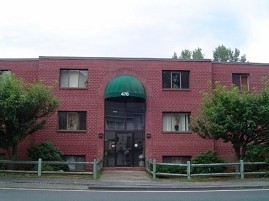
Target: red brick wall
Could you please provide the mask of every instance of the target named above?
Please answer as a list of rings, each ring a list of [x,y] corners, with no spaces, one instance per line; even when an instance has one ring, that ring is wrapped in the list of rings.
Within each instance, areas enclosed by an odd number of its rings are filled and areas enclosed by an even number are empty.
[[[150,133],[151,139],[144,138],[146,146],[145,151],[146,157],[154,158],[161,162],[163,156],[190,156],[194,157],[204,151],[215,149],[225,160],[230,161],[234,160],[234,154],[230,144],[224,144],[220,141],[204,140],[193,133],[163,133],[162,128],[162,112],[190,112],[192,116],[198,115],[201,96],[201,92],[208,90],[209,85],[209,81],[219,81],[224,84],[231,85],[232,80],[231,73],[250,73],[250,87],[260,87],[258,80],[264,75],[269,75],[268,69],[269,65],[237,64],[223,64],[213,63],[209,60],[199,61],[186,61],[167,59],[140,59],[94,58],[57,58],[41,57],[37,61],[22,61],[18,60],[10,61],[0,61],[0,69],[8,68],[20,76],[24,77],[30,82],[37,78],[47,84],[51,84],[55,81],[59,82],[60,73],[60,68],[69,69],[88,69],[89,75],[89,83],[87,89],[59,89],[59,83],[55,86],[54,94],[61,100],[59,108],[62,111],[87,111],[87,132],[57,132],[57,114],[49,118],[47,126],[45,130],[39,131],[25,140],[20,147],[19,158],[27,158],[26,149],[30,144],[39,143],[43,141],[52,141],[66,155],[85,155],[88,161],[103,155],[104,138],[100,139],[97,134],[104,133],[104,95],[107,84],[115,77],[121,75],[130,75],[136,77],[144,85],[146,92],[146,113],[145,134]],[[162,70],[190,70],[190,90],[162,90]]]

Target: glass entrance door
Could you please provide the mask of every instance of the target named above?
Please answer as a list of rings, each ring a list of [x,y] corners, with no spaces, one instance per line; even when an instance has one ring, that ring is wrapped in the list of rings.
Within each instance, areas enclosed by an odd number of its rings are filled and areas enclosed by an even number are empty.
[[[107,132],[105,138],[105,166],[123,166],[127,167],[140,166],[144,166],[144,162],[142,161],[144,157],[143,154],[144,147],[143,142],[143,133],[139,132]]]
[[[133,166],[133,134],[131,133],[117,133],[116,136],[116,155],[115,153],[116,166]]]

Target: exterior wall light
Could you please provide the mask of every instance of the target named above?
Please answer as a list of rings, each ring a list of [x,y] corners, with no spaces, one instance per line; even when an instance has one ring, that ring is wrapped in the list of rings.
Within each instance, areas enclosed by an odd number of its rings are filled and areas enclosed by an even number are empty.
[[[100,139],[103,138],[103,133],[99,133],[98,135]]]
[[[150,133],[146,133],[148,134],[146,135],[149,140],[151,138],[151,134]]]

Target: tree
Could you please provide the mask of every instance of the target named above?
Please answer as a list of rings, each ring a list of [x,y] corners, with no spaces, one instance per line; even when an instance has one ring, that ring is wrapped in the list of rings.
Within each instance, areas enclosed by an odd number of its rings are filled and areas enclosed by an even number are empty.
[[[28,136],[32,134],[38,130],[43,129],[46,123],[46,118],[54,113],[55,113],[59,103],[58,99],[52,95],[52,86],[46,86],[39,82],[28,84],[22,79],[17,77],[12,74],[1,79],[0,86],[0,147],[4,148],[7,152],[10,159],[15,160],[17,153],[18,144]]]
[[[172,59],[178,59],[177,53],[175,51],[172,57]]]
[[[198,47],[198,48],[193,51],[192,52],[192,58],[196,60],[200,60],[204,59],[204,55],[202,53],[202,49]]]
[[[229,48],[227,48],[223,45],[219,45],[213,52],[213,61],[222,62],[245,62],[246,60],[246,55],[241,56],[241,57],[239,60],[240,54],[240,49],[239,51],[236,47],[234,51],[233,51]]]
[[[260,144],[266,141],[269,135],[269,90],[265,89],[262,91],[254,94],[246,91],[240,91],[237,87],[233,87],[230,91],[226,87],[216,83],[216,87],[210,93],[206,93],[203,98],[201,108],[201,116],[195,120],[191,127],[195,132],[203,138],[212,139],[221,139],[225,142],[230,142],[233,146],[237,160],[244,159],[248,144]]]
[[[181,51],[181,55],[178,57],[176,52],[175,51],[172,57],[174,59],[194,59],[199,60],[204,59],[204,55],[202,53],[202,49],[198,47],[198,48],[192,51],[191,51],[187,49]]]
[[[181,51],[181,54],[180,58],[183,59],[191,59],[192,53],[190,50],[186,49]]]

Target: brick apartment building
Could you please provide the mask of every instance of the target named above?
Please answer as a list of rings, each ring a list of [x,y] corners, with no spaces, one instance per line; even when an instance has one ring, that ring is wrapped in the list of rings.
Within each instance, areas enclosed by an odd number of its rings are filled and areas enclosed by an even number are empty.
[[[27,159],[27,147],[45,141],[50,141],[62,151],[68,161],[91,161],[95,158],[102,156],[106,167],[131,167],[144,166],[140,158],[152,158],[166,162],[184,162],[205,151],[214,150],[226,161],[231,161],[235,160],[234,154],[230,144],[225,144],[221,141],[202,139],[190,130],[189,126],[192,116],[198,115],[201,98],[201,92],[208,90],[208,83],[217,81],[228,86],[235,84],[240,87],[247,86],[249,90],[260,87],[260,81],[263,76],[269,76],[269,64],[245,63],[215,63],[210,60],[191,60],[125,58],[48,57],[40,57],[36,59],[0,59],[0,73],[13,73],[23,78],[29,82],[39,80],[48,85],[58,80],[58,85],[53,92],[60,100],[60,105],[57,112],[49,119],[45,130],[41,130],[28,137],[19,145],[18,159]]]

